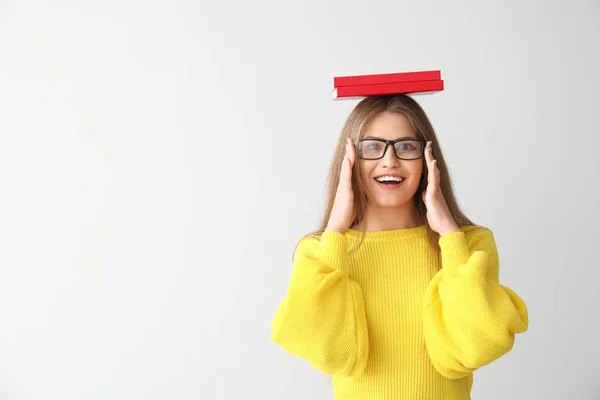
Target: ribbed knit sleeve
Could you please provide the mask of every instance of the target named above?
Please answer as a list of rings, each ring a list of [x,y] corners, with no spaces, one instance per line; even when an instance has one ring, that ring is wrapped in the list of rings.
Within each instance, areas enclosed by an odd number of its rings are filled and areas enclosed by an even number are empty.
[[[361,375],[366,365],[369,347],[366,316],[362,290],[358,284],[349,278],[348,271],[349,263],[347,239],[339,232],[324,232],[320,238],[303,238],[296,248],[291,276],[286,296],[279,306],[271,325],[272,330],[271,339],[291,354],[308,360],[312,367],[326,374],[347,377],[352,377]]]
[[[452,379],[461,378],[480,367],[486,365],[499,358],[512,349],[516,334],[524,332],[528,329],[528,312],[525,303],[515,292],[499,283],[499,257],[492,232],[486,228],[478,228],[470,232],[454,232],[441,236],[439,242],[441,250],[442,268],[433,278],[427,289],[424,301],[424,335],[430,358],[435,368],[444,376]]]

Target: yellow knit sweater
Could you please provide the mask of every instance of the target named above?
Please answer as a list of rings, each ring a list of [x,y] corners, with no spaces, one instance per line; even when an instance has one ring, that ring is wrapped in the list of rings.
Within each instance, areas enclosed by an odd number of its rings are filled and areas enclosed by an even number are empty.
[[[528,313],[525,303],[515,292],[499,283],[499,257],[492,232],[485,227],[465,226],[440,238],[441,254],[436,252],[427,241],[427,224],[414,228],[374,232],[367,232],[366,240],[357,251],[349,255],[348,251],[360,238],[360,232],[350,229],[346,233],[326,232],[319,237],[303,238],[296,249],[288,290],[273,318],[271,339],[292,355],[306,359],[312,367],[333,377],[334,400],[410,400],[423,399],[469,400],[473,381],[473,371],[494,361],[512,349],[516,334],[528,330]]]

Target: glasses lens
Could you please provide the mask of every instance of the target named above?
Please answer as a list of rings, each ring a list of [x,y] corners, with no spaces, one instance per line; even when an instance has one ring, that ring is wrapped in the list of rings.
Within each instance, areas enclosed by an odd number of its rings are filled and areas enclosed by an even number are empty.
[[[402,141],[395,144],[395,148],[397,156],[404,159],[410,159],[419,158],[421,155],[422,147],[422,143],[416,140],[412,141],[411,139],[406,141]]]
[[[385,143],[379,141],[373,140],[365,140],[360,143],[360,149],[359,147],[361,157],[367,159],[376,159],[381,157],[384,151],[385,147]]]

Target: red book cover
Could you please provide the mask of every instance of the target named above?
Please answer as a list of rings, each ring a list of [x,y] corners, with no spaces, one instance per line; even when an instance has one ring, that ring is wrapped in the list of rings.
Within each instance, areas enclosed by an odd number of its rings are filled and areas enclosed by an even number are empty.
[[[436,80],[434,81],[412,82],[407,82],[384,84],[354,86],[350,86],[334,88],[333,93],[333,99],[344,98],[354,98],[378,95],[394,94],[425,93],[442,91],[444,88],[444,80]]]
[[[351,76],[334,77],[334,87],[354,86],[405,82],[428,81],[432,81],[441,80],[441,70],[431,70],[429,71],[403,72],[382,74],[359,75]]]

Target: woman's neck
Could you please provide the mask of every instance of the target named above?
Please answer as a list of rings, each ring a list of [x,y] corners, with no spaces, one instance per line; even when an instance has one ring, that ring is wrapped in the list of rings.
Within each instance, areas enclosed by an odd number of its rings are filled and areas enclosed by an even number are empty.
[[[366,224],[366,232],[372,232],[413,228],[420,226],[426,223],[426,219],[420,216],[417,209],[411,204],[397,207],[384,207],[373,205],[369,205],[366,211],[365,218],[354,227],[354,229],[361,230]]]

